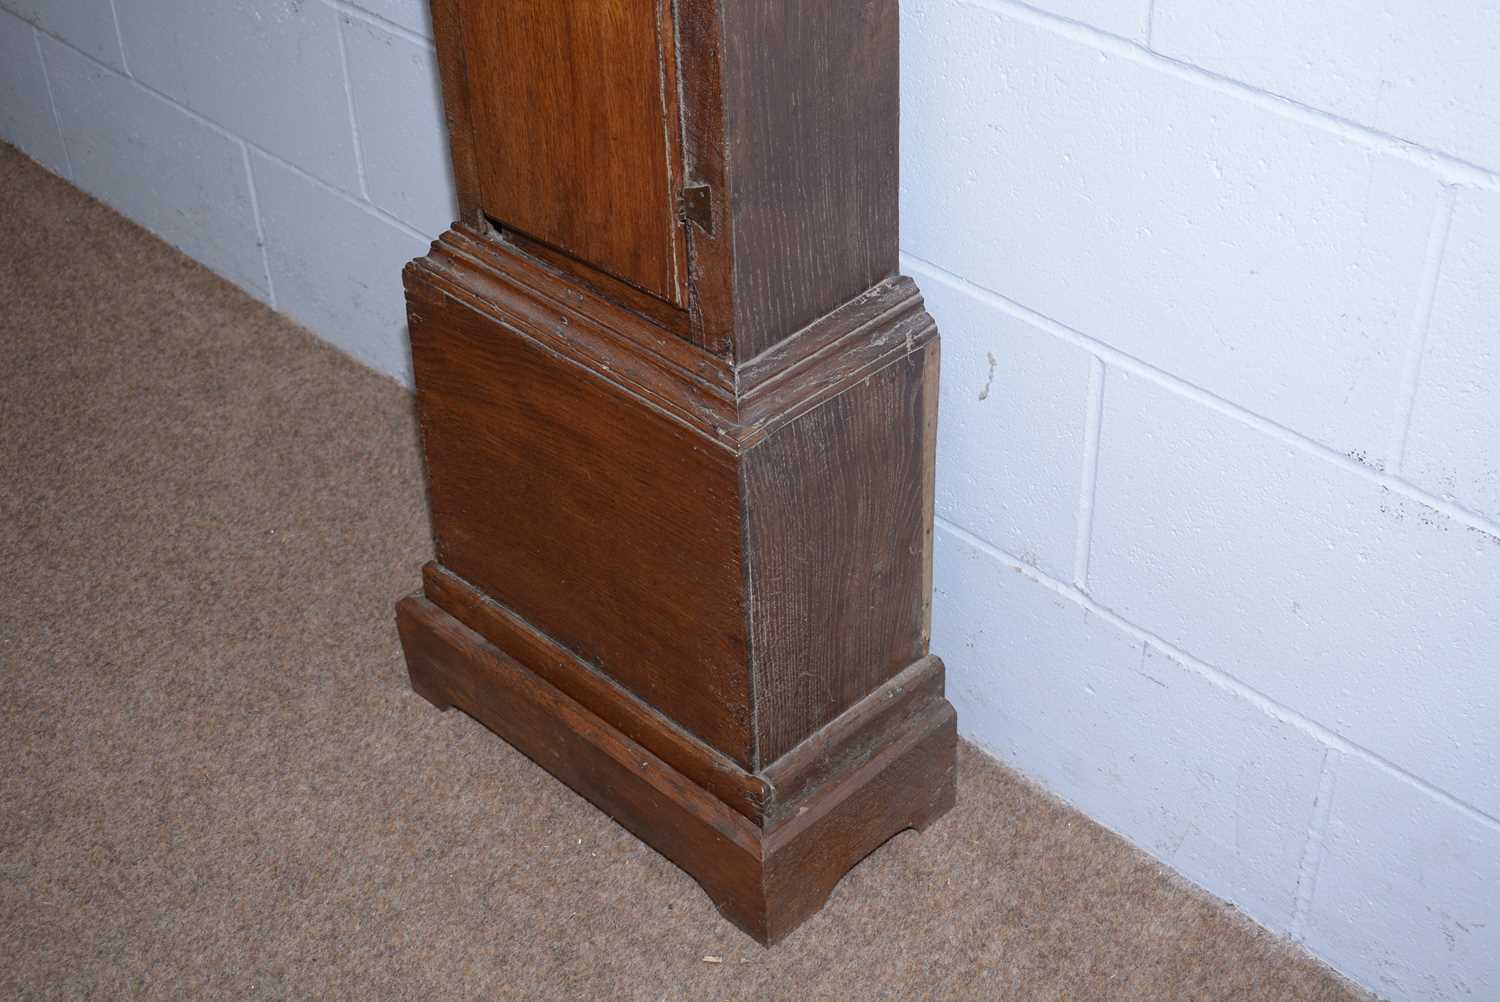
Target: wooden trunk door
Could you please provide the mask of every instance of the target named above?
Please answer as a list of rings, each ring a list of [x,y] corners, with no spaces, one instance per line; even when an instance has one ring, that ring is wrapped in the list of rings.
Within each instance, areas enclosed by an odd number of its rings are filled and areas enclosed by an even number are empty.
[[[685,302],[686,238],[677,210],[680,144],[675,43],[670,0],[465,0],[462,13],[482,209],[501,226],[560,251],[679,307]]]

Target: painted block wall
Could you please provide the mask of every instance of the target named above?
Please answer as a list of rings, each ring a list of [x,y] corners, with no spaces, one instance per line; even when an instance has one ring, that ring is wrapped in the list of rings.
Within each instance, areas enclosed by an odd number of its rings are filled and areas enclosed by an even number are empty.
[[[967,736],[1167,863],[1387,999],[1500,999],[1500,117],[1500,5],[1472,0],[1033,0],[903,0],[903,249],[944,334],[935,638]]]
[[[400,274],[405,262],[420,255],[456,214],[426,0],[363,0],[363,4],[304,0],[0,0],[0,137],[357,359],[405,383],[411,382]]]
[[[1391,1000],[1500,998],[1500,120],[1500,6],[1488,0],[903,0],[903,249],[944,334],[934,649],[946,659],[963,730],[972,740],[1199,884]],[[366,364],[409,383],[399,272],[454,215],[425,0],[0,0],[0,136]]]

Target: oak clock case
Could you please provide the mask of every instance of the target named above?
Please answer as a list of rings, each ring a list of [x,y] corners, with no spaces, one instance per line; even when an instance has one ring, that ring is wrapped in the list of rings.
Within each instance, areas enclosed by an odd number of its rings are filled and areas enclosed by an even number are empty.
[[[954,803],[955,720],[929,640],[938,334],[912,281],[897,274],[898,33],[897,0],[433,0],[433,14],[461,217],[404,276],[435,550],[420,592],[397,605],[412,688],[436,705],[468,712],[695,877],[725,916],[763,943],[776,942],[817,911],[847,869],[902,829],[926,827]]]

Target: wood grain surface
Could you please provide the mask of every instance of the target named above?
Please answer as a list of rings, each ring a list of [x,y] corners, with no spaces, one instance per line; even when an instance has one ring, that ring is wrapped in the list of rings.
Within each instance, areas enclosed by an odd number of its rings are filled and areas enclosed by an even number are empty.
[[[951,809],[955,796],[955,716],[945,699],[930,700],[864,754],[846,761],[780,822],[766,827],[752,824],[636,742],[421,596],[410,596],[397,605],[397,618],[414,690],[440,708],[456,706],[475,717],[698,880],[724,916],[763,944],[777,943],[818,910],[851,867],[903,829],[925,827]]]
[[[664,712],[697,737],[744,765],[755,764],[738,465],[735,456],[621,388],[494,317],[466,307],[423,281],[408,282],[413,364],[418,384],[417,405],[427,464],[432,521],[438,561]]]
[[[466,581],[435,562],[423,567],[424,596],[439,608],[517,660],[523,666],[575,700],[626,736],[652,751],[680,773],[752,821],[761,824],[773,795],[770,781],[752,773],[676,725],[661,711],[638,697]]]
[[[925,654],[923,584],[925,574],[924,529],[926,468],[932,461],[922,436],[925,411],[936,406],[926,387],[927,350],[896,360],[769,435],[745,454],[744,475],[758,763],[770,764],[869,692]]]
[[[399,614],[414,688],[438,705],[461,705],[698,878],[727,916],[765,943],[777,940],[818,909],[848,868],[903,827],[925,825],[952,805],[955,730],[940,663],[929,651],[938,335],[913,282],[897,275],[898,57],[897,0],[436,0],[434,13],[464,219],[406,270],[409,327],[437,560]]]
[[[464,0],[461,17],[474,139],[483,208],[496,222],[589,263],[603,271],[675,304],[683,302],[686,253],[676,211],[680,150],[675,43],[668,0],[507,0],[501,4]]]
[[[733,189],[735,354],[742,361],[756,355],[896,273],[898,236],[899,57],[897,0],[810,2],[803,0],[734,0],[723,4],[725,103]]]

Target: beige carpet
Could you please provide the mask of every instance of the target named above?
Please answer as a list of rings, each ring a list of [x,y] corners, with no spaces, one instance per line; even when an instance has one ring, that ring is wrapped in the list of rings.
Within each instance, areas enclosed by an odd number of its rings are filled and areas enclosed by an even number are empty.
[[[0,828],[0,999],[966,999],[1059,1000],[1360,998],[1322,967],[1187,887],[1119,840],[968,748],[961,754],[960,807],[924,835],[902,834],[845,880],[824,912],[774,951],[765,951],[720,919],[693,882],[466,716],[438,713],[407,689],[392,619],[393,601],[414,588],[429,547],[409,399],[397,385],[369,373],[11,150],[0,145]]]

